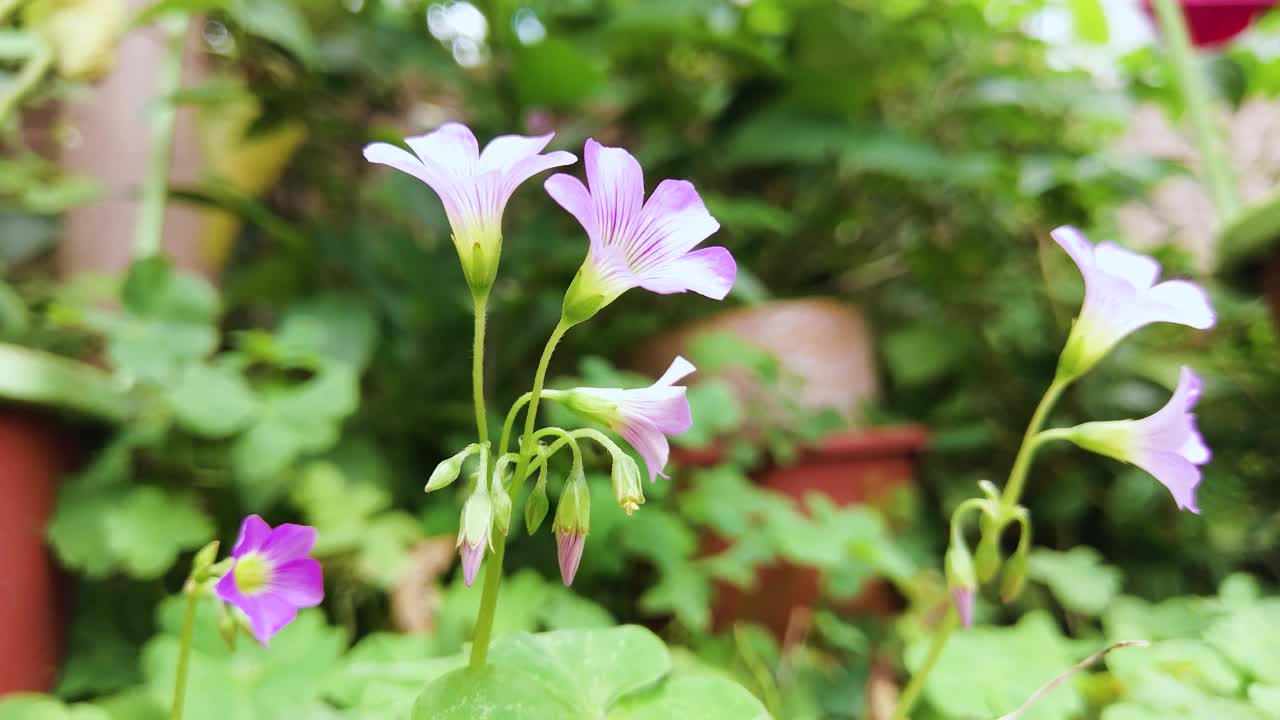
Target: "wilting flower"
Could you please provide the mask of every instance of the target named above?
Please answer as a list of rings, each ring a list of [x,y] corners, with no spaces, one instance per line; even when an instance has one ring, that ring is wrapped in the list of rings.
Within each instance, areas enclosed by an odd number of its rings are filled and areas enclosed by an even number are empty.
[[[736,262],[723,246],[692,250],[719,228],[691,183],[681,180],[662,180],[646,202],[642,169],[633,156],[624,149],[607,147],[588,139],[585,148],[586,173],[590,189],[572,175],[555,174],[544,183],[549,194],[579,221],[588,235],[590,244],[587,258],[565,297],[564,318],[573,323],[584,321],[629,288],[640,287],[663,294],[693,291],[714,299],[723,299],[732,287],[736,274]]]
[[[580,563],[585,541],[590,525],[590,493],[580,465],[575,467],[573,473],[560,498],[553,524],[553,530],[557,544],[557,555],[563,583],[567,586],[572,584]]]
[[[1171,492],[1179,508],[1199,513],[1195,500],[1195,490],[1201,479],[1200,467],[1210,460],[1212,454],[1197,429],[1195,416],[1191,411],[1201,394],[1201,381],[1190,368],[1183,367],[1178,384],[1168,403],[1154,414],[1139,420],[1089,422],[1064,431],[1063,436],[1083,448],[1138,466],[1153,476]]]
[[[1071,378],[1084,373],[1125,336],[1141,327],[1154,322],[1171,322],[1206,330],[1215,324],[1215,315],[1203,290],[1192,282],[1177,280],[1156,283],[1160,272],[1160,265],[1151,258],[1106,242],[1094,246],[1075,228],[1064,226],[1051,231],[1052,237],[1071,257],[1079,267],[1085,281],[1085,297],[1080,314],[1073,327],[1061,360],[1061,372]]]
[[[458,123],[446,123],[430,134],[405,138],[413,154],[387,143],[372,143],[364,148],[364,156],[369,161],[387,165],[417,177],[433,189],[442,201],[451,227],[455,244],[469,285],[475,291],[487,291],[496,275],[502,242],[501,220],[506,204],[518,185],[541,171],[575,162],[575,155],[562,151],[540,154],[552,138],[552,134],[533,137],[506,135],[495,138],[479,153],[477,139],[468,127]]]
[[[283,524],[273,529],[258,515],[249,515],[242,523],[238,539],[231,555],[234,562],[231,569],[216,583],[215,592],[219,598],[243,611],[248,618],[253,634],[265,646],[272,636],[295,618],[299,608],[315,607],[324,599],[321,564],[308,556],[318,534],[313,527],[294,524]]]
[[[584,387],[561,392],[548,392],[546,396],[555,398],[580,415],[606,426],[619,434],[632,445],[645,461],[652,481],[665,468],[669,455],[668,435],[676,435],[685,432],[691,427],[692,419],[685,387],[673,384],[696,370],[684,357],[677,357],[664,375],[648,388],[632,389],[596,388]]]

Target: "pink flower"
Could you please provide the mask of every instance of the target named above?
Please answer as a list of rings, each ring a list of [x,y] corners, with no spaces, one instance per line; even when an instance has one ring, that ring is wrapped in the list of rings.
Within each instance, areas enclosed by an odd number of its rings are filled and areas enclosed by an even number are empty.
[[[1050,234],[1078,265],[1085,281],[1085,299],[1062,356],[1062,371],[1073,378],[1086,371],[1128,334],[1150,323],[1170,322],[1206,330],[1215,324],[1215,315],[1203,290],[1192,282],[1177,280],[1156,283],[1160,272],[1160,265],[1151,258],[1106,242],[1093,246],[1074,228],[1062,226]]]
[[[669,444],[666,436],[684,433],[691,427],[692,419],[685,387],[673,384],[696,370],[684,357],[677,357],[664,375],[648,388],[632,389],[596,388],[584,387],[562,392],[549,391],[545,396],[557,399],[578,414],[606,426],[626,439],[644,459],[649,471],[651,481],[663,471],[669,456]]]
[[[496,274],[502,241],[501,221],[506,204],[517,187],[535,174],[551,168],[571,164],[577,160],[573,154],[561,151],[540,154],[552,138],[552,134],[533,137],[506,135],[495,138],[479,153],[477,139],[468,127],[458,123],[447,123],[431,133],[404,139],[414,153],[386,143],[372,143],[364,148],[364,157],[371,162],[388,165],[420,179],[433,189],[442,201],[452,229],[453,239],[470,286],[476,290],[488,290]]]
[[[630,288],[639,287],[663,294],[693,291],[717,300],[725,298],[736,277],[736,262],[723,246],[692,250],[720,227],[717,221],[709,214],[692,184],[682,180],[662,180],[646,202],[642,169],[633,156],[624,149],[606,147],[591,139],[585,145],[586,172],[590,190],[574,177],[556,173],[544,183],[549,194],[584,227],[590,242],[588,256],[565,298],[565,318],[572,322],[582,322]]]
[[[1090,422],[1062,431],[1061,435],[1084,448],[1140,467],[1168,488],[1180,508],[1199,513],[1195,500],[1195,490],[1201,480],[1201,467],[1211,459],[1211,453],[1197,429],[1195,416],[1191,411],[1201,394],[1201,381],[1191,369],[1183,367],[1178,384],[1168,403],[1156,413],[1139,420]]]
[[[249,515],[242,523],[237,543],[232,551],[233,567],[216,583],[215,592],[219,598],[243,611],[248,618],[254,635],[265,647],[273,635],[293,620],[299,608],[315,607],[323,600],[323,583],[320,562],[307,556],[315,542],[317,533],[313,527],[284,523],[273,530],[259,515]]]

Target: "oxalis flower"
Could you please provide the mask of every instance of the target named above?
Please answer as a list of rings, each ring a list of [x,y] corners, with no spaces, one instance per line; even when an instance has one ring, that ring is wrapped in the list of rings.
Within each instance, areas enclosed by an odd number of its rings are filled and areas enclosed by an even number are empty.
[[[1085,284],[1085,297],[1081,311],[1073,326],[1061,359],[1060,373],[1073,378],[1088,370],[1125,336],[1149,323],[1170,322],[1206,330],[1215,324],[1215,315],[1203,290],[1193,282],[1178,280],[1155,283],[1160,273],[1160,265],[1151,258],[1106,242],[1094,246],[1075,228],[1063,226],[1052,231],[1051,236],[1073,259],[1081,271]]]
[[[253,635],[265,646],[273,635],[293,620],[299,608],[315,607],[323,600],[323,585],[321,565],[317,560],[307,557],[316,540],[317,532],[313,527],[284,523],[273,530],[259,515],[249,515],[242,523],[238,539],[231,555],[235,563],[214,587],[219,598],[243,611],[248,618]]]
[[[1201,381],[1191,369],[1183,367],[1178,384],[1169,402],[1154,414],[1139,420],[1104,421],[1087,423],[1062,431],[1061,436],[1088,450],[1136,465],[1152,475],[1171,492],[1179,508],[1199,513],[1194,493],[1201,479],[1200,467],[1210,461],[1211,453],[1197,429],[1195,416],[1191,411],[1201,394]]]
[[[412,153],[387,143],[374,143],[364,147],[364,156],[369,161],[390,166],[414,176],[432,188],[442,201],[453,233],[453,237],[469,286],[476,292],[485,292],[491,287],[497,271],[502,241],[501,220],[508,200],[519,185],[534,175],[550,168],[572,164],[577,159],[572,153],[561,151],[540,154],[553,137],[552,133],[534,137],[506,135],[495,138],[480,153],[476,138],[470,129],[460,123],[447,123],[431,133],[404,139]]]
[[[549,390],[546,396],[555,398],[583,417],[606,426],[623,437],[644,459],[652,482],[663,471],[669,456],[668,435],[681,434],[690,428],[692,420],[685,387],[673,384],[695,371],[694,365],[682,357],[677,357],[664,375],[649,388],[631,389],[593,388],[587,387],[558,392]]]
[[[590,244],[587,258],[565,296],[564,317],[570,323],[583,322],[630,288],[639,287],[663,294],[693,291],[717,300],[725,298],[736,277],[736,262],[723,246],[692,250],[719,228],[691,183],[681,180],[663,180],[645,202],[643,171],[633,156],[624,149],[607,147],[591,139],[585,145],[586,173],[590,189],[572,175],[555,174],[544,183],[548,193],[584,227]]]

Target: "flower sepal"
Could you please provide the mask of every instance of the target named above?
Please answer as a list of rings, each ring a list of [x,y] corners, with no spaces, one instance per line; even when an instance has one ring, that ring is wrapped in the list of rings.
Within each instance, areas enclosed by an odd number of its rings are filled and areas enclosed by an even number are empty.
[[[604,286],[599,282],[594,273],[589,273],[586,268],[580,268],[575,275],[563,299],[561,319],[566,326],[577,325],[591,318],[616,298],[616,294],[608,295]]]

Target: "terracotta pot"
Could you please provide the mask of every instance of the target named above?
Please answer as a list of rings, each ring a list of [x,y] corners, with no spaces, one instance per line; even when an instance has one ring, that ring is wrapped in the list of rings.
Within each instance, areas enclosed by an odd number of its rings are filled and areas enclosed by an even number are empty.
[[[818,491],[838,505],[877,504],[913,482],[917,457],[924,448],[927,436],[923,426],[908,425],[847,431],[834,434],[817,445],[802,450],[793,464],[763,468],[754,478],[761,486],[786,496],[802,507],[804,496]],[[816,570],[787,563],[776,563],[758,569],[756,591],[748,594],[725,582],[718,585],[712,624],[719,630],[738,621],[753,621],[769,628],[783,643],[800,639],[796,627],[805,623],[809,611],[820,599],[822,578]],[[892,589],[884,582],[872,582],[843,610],[851,614],[889,614],[896,611],[897,601]],[[676,449],[672,456],[683,466],[706,467],[718,464],[724,457],[718,450],[689,451]],[[725,548],[725,541],[713,537],[706,542],[710,552]]]
[[[1184,15],[1192,42],[1199,47],[1213,47],[1227,42],[1248,28],[1258,15],[1277,4],[1277,0],[1181,0]],[[1143,9],[1154,19],[1152,0],[1143,0]]]
[[[50,559],[44,532],[53,511],[59,475],[70,466],[70,454],[59,424],[31,410],[0,406],[0,499],[0,566],[3,570],[3,581],[0,585],[0,695],[13,692],[48,692],[53,686],[62,649],[64,623],[58,575]]]

